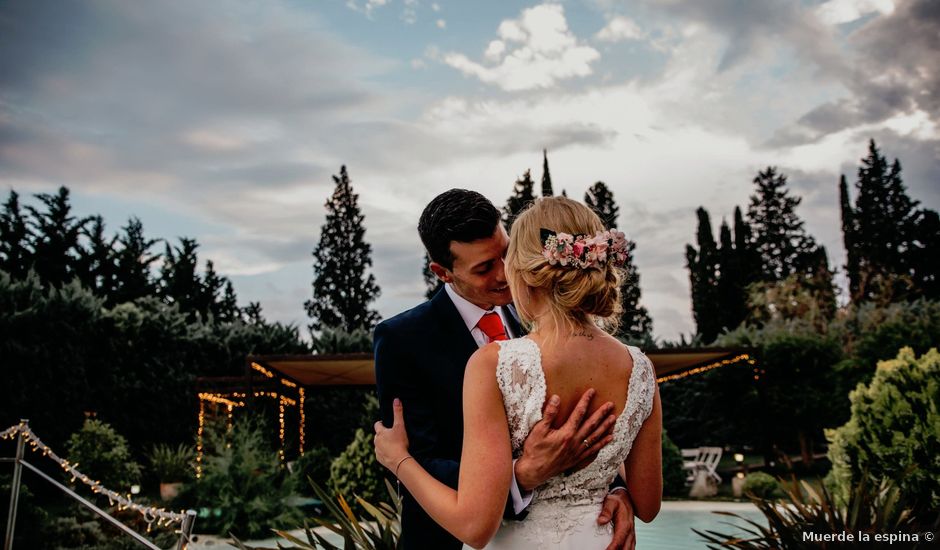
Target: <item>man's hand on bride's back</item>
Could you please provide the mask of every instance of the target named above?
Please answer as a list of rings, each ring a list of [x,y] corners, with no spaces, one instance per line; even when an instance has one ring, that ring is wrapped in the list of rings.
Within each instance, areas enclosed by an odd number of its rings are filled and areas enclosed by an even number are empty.
[[[606,403],[587,417],[590,404],[596,392],[592,389],[588,389],[563,425],[556,429],[552,425],[559,412],[560,399],[556,394],[550,398],[544,410],[542,419],[531,430],[524,444],[522,455],[515,464],[516,482],[523,491],[530,491],[556,475],[579,470],[592,462],[601,448],[612,440],[612,431],[616,418],[613,414],[614,407],[612,402]]]

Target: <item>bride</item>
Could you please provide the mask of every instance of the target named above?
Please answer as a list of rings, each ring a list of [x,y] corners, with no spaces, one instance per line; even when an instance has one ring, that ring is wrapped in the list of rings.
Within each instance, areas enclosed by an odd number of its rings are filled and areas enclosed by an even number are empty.
[[[544,547],[569,549],[605,548],[610,541],[609,527],[600,529],[594,521],[611,481],[619,472],[626,483],[636,516],[648,523],[659,513],[662,492],[660,400],[651,361],[635,347],[624,345],[599,327],[614,327],[620,312],[620,285],[627,248],[623,232],[605,230],[598,216],[585,205],[562,197],[540,198],[514,221],[504,268],[518,313],[531,328],[527,337],[491,343],[481,348],[469,359],[464,380],[464,436],[457,491],[430,476],[409,454],[401,402],[395,399],[393,427],[375,423],[377,460],[395,474],[422,507],[439,525],[473,548],[514,549]],[[500,524],[512,477],[512,459],[520,454],[529,429],[541,419],[546,395],[560,395],[559,419],[567,417],[586,388],[595,388],[600,402],[613,401],[617,417],[611,440],[592,463],[576,472],[554,478],[537,488],[526,520]]]

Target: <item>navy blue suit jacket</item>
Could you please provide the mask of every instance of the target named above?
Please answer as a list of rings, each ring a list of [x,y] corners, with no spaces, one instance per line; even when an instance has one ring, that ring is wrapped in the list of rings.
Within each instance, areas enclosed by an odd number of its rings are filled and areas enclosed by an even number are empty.
[[[432,299],[379,324],[374,332],[374,348],[376,379],[382,420],[389,427],[393,421],[392,402],[396,397],[402,400],[411,455],[435,478],[456,489],[458,478],[463,436],[462,391],[464,372],[468,360],[478,347],[451,299],[442,287]],[[435,523],[403,488],[402,542],[404,550],[433,549],[461,549],[462,543]],[[510,329],[517,336],[523,334],[522,329],[514,319],[510,319]],[[512,518],[512,505],[507,505],[507,514]]]

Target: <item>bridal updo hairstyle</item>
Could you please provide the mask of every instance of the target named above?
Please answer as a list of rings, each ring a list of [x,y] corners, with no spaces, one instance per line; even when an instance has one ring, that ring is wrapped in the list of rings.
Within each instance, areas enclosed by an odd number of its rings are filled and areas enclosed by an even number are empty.
[[[557,233],[593,235],[607,229],[595,212],[583,204],[562,196],[538,198],[514,220],[510,234],[510,242],[505,263],[506,276],[514,299],[514,304],[522,319],[528,325],[532,326],[534,317],[530,307],[532,293],[540,293],[545,297],[549,312],[558,327],[572,329],[594,323],[612,333],[618,326],[622,309],[620,288],[622,279],[622,269],[609,262],[586,269],[549,263],[543,254],[544,243],[541,236],[541,229],[548,229]]]

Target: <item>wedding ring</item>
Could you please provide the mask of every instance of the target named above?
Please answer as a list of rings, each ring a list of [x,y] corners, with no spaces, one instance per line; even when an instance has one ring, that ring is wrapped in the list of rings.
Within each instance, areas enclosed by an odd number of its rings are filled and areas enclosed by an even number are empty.
[[[583,444],[585,448],[589,448],[591,445],[589,439],[584,439],[583,442]]]

